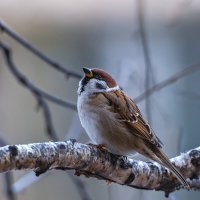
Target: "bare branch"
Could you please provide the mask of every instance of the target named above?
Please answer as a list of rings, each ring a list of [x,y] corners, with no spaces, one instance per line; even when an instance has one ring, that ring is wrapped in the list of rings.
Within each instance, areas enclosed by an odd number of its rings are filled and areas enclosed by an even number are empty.
[[[7,65],[9,69],[14,76],[19,82],[20,83],[31,91],[36,98],[37,102],[38,100],[38,104],[43,110],[43,111],[46,127],[47,132],[51,139],[58,140],[58,138],[53,125],[52,120],[52,119],[49,107],[47,103],[41,94],[44,91],[42,91],[31,83],[26,76],[23,75],[16,67],[12,60],[11,51],[7,46],[0,42],[0,48],[2,48],[5,56],[6,62],[7,60]]]
[[[67,76],[71,76],[80,79],[81,77],[81,75],[71,70],[67,69],[58,63],[53,60],[48,56],[44,53],[42,52],[37,48],[31,44],[21,36],[15,32],[12,28],[7,25],[2,21],[0,21],[0,30],[1,30],[6,33],[15,40],[23,46],[28,50],[50,65],[55,69],[63,73]]]
[[[29,172],[21,177],[12,184],[12,188],[14,192],[14,193],[18,194],[23,192],[29,187],[33,184],[37,182],[46,176],[50,174],[51,173],[47,173],[38,177],[36,177],[34,173],[32,171],[30,172]]]
[[[29,50],[39,56],[40,58],[48,63],[58,70],[64,73],[69,76],[73,76],[79,79],[82,77],[78,74],[72,71],[66,69],[54,61],[25,40],[24,38],[20,36],[13,30],[7,25],[1,21],[0,22],[0,28],[3,32],[7,32],[6,33],[17,41],[24,46]],[[187,67],[173,76],[159,83],[148,89],[144,92],[135,98],[135,102],[140,102],[154,93],[164,88],[169,85],[186,76],[200,69],[200,64],[195,64],[197,65],[192,65],[188,67]],[[38,88],[37,88],[43,96],[44,97],[53,102],[66,107],[69,107],[76,110],[76,105],[75,105],[71,102],[67,102],[63,100],[53,96]],[[1,43],[0,48],[2,48],[6,46],[6,45],[5,45]],[[7,50],[7,51],[11,51],[7,46]]]
[[[13,190],[12,185],[13,180],[13,176],[12,172],[7,172],[5,175],[6,190],[7,198],[9,200],[16,200],[17,198],[17,197]]]
[[[144,92],[135,98],[133,99],[137,102],[139,102],[143,100],[147,97],[158,91],[159,91],[164,88],[172,84],[182,78],[190,74],[195,72],[196,71],[200,70],[200,64],[195,64],[185,68],[179,72],[167,79],[155,85]]]
[[[59,71],[63,72],[64,73],[68,76],[72,76],[79,79],[81,78],[81,75],[65,68],[59,64],[54,61],[45,54],[31,44],[18,34],[11,28],[2,21],[0,21],[0,30],[6,33],[18,42],[36,55],[40,58]],[[139,102],[143,100],[151,95],[156,92],[173,83],[181,78],[190,74],[200,69],[200,65],[196,64],[188,67],[179,72],[173,76],[155,85],[144,92],[135,98],[135,102]],[[76,109],[76,107],[73,103],[65,101],[56,97],[52,96],[44,91],[40,91],[40,92],[43,96],[44,97],[51,101],[63,106],[70,107],[73,109]],[[1,48],[6,45],[3,45],[1,42],[0,47]],[[8,48],[7,46],[7,50],[12,51]],[[39,88],[36,89],[40,90]]]
[[[180,189],[180,184],[170,171],[164,167],[156,163],[136,161],[123,156],[114,155],[104,150],[95,148],[95,147],[75,142],[74,140],[63,142],[55,142],[37,143],[22,145],[10,145],[0,148],[0,172],[4,172],[12,170],[33,169],[37,176],[49,170],[56,169],[67,170],[72,169],[76,170],[77,175],[83,174],[88,177],[92,177],[118,183],[118,184],[125,185],[140,189],[157,190],[163,191],[167,194],[177,189]],[[197,185],[198,179],[200,172],[200,146],[198,148],[191,150],[176,157],[171,160],[186,178],[189,178],[196,183],[192,185]]]
[[[200,98],[200,94],[198,92],[200,91],[195,92],[189,91],[187,91],[183,89],[180,89],[176,92],[179,94],[183,97],[185,98],[189,98],[189,100],[198,101],[199,103]]]
[[[68,175],[71,179],[72,181],[75,185],[77,189],[77,191],[79,194],[81,199],[84,200],[92,200],[92,198],[90,196],[84,183],[82,180],[75,176],[72,176],[74,175],[68,173]]]
[[[1,42],[0,43],[0,47],[3,51],[7,64],[8,67],[11,72],[14,76],[22,85],[30,90],[36,98],[40,107],[43,109],[44,117],[46,124],[47,133],[48,133],[51,139],[58,140],[58,138],[56,134],[55,129],[52,122],[52,119],[49,107],[47,103],[44,99],[45,98],[54,102],[60,105],[64,105],[69,108],[77,110],[76,109],[76,104],[70,102],[64,101],[62,101],[56,97],[53,96],[47,93],[36,86],[24,75],[19,71],[12,60],[12,53],[10,49],[6,45]]]
[[[151,82],[150,76],[152,72],[152,65],[149,53],[149,49],[146,32],[145,30],[144,11],[144,0],[139,0],[137,1],[138,7],[138,13],[139,29],[141,40],[143,52],[145,67],[145,90],[147,91],[150,86],[150,80]],[[147,95],[145,99],[145,105],[147,118],[151,123],[151,109],[150,104],[151,104],[150,100]]]
[[[45,121],[46,129],[47,132],[50,138],[51,139],[55,141],[58,141],[59,139],[56,132],[52,121],[52,117],[51,114],[50,109],[47,103],[39,94],[35,93],[36,98],[38,101],[38,105],[42,108]]]
[[[3,50],[7,65],[8,65],[9,69],[17,80],[24,86],[28,88],[29,90],[35,94],[39,94],[40,96],[45,98],[57,104],[71,109],[76,110],[76,104],[73,103],[68,101],[65,101],[49,94],[43,90],[36,86],[21,73],[17,68],[12,59],[12,52],[10,48],[6,45],[4,43],[0,42],[0,48]]]

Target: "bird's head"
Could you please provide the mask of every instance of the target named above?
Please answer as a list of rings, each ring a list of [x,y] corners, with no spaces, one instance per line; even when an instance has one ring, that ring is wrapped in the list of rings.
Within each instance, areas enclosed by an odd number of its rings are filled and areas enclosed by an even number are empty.
[[[101,92],[108,92],[114,90],[118,90],[119,88],[119,87],[116,82],[111,76],[111,75],[104,71],[100,69],[96,68],[85,68],[84,66],[83,70],[85,75],[84,76],[79,83],[78,94],[80,95],[84,94],[88,95]]]

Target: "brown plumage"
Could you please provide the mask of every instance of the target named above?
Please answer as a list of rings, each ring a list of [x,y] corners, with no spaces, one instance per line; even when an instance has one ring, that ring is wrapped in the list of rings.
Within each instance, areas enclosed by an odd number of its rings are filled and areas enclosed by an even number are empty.
[[[94,69],[84,68],[85,76],[79,83],[78,111],[81,122],[87,133],[93,142],[105,146],[110,152],[121,155],[127,155],[131,154],[135,151],[159,163],[170,169],[180,182],[189,189],[188,184],[177,168],[171,163],[169,159],[162,150],[162,141],[158,138],[149,124],[143,117],[135,102],[122,91],[118,86],[115,80],[109,74],[102,70],[95,68]]]
[[[110,105],[110,110],[111,110],[119,115],[119,119],[123,125],[124,127],[125,125],[128,130],[128,131],[136,137],[139,137],[145,144],[148,149],[149,150],[141,149],[137,149],[138,152],[161,164],[170,169],[179,180],[182,184],[188,187],[189,186],[187,182],[186,182],[184,178],[175,166],[171,163],[169,159],[166,155],[161,149],[163,144],[161,141],[155,134],[150,126],[147,121],[145,121],[141,114],[141,113],[135,102],[129,97],[124,94],[121,90],[116,90],[118,91],[102,93],[104,96],[108,101]],[[126,104],[126,107],[123,106]]]
[[[107,73],[106,72],[102,70],[97,68],[93,68],[92,71],[94,75],[94,77],[97,76],[101,77],[102,80],[105,80],[109,88],[112,88],[117,86],[117,85],[116,81],[112,78],[112,76]]]

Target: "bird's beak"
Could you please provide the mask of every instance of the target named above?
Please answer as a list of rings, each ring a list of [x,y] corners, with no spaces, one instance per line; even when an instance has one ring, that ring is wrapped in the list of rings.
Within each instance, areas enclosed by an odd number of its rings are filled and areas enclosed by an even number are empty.
[[[93,73],[91,69],[83,67],[84,68],[82,68],[86,76],[86,77],[91,78],[93,77]]]

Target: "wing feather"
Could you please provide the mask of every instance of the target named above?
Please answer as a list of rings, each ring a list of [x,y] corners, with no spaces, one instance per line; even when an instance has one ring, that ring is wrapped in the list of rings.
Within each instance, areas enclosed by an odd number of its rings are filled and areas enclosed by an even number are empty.
[[[114,112],[118,114],[118,119],[127,126],[131,133],[146,140],[151,143],[154,144],[159,147],[162,147],[163,143],[161,141],[155,134],[153,130],[145,119],[143,118],[141,113],[135,102],[129,97],[124,94],[122,90],[118,90],[114,91],[101,93],[108,99],[109,103],[110,109]]]

